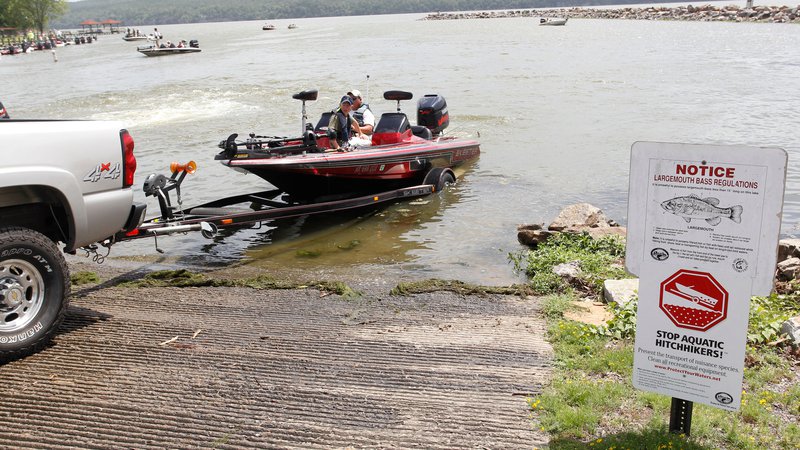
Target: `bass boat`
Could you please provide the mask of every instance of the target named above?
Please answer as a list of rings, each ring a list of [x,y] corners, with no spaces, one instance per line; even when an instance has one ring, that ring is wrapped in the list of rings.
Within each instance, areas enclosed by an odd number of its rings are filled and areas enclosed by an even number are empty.
[[[196,40],[190,40],[188,43],[181,47],[175,46],[167,46],[163,47],[154,45],[146,46],[141,46],[137,48],[137,51],[149,57],[162,56],[175,54],[192,53],[196,53],[201,52],[198,41]]]
[[[332,112],[323,113],[315,128],[307,122],[305,102],[316,100],[318,90],[309,90],[293,95],[293,99],[302,100],[302,136],[294,138],[250,134],[249,139],[237,140],[239,134],[232,134],[218,145],[222,150],[214,159],[236,170],[257,175],[287,194],[290,202],[312,202],[330,198],[363,195],[431,183],[438,190],[446,183],[456,181],[453,169],[477,158],[480,153],[479,142],[441,134],[449,124],[449,115],[445,99],[439,95],[426,95],[418,100],[417,126],[410,125],[408,118],[400,109],[400,101],[413,99],[413,93],[402,91],[386,91],[383,98],[397,102],[397,112],[384,113],[376,125],[369,145],[348,148],[344,151],[330,149],[331,135],[327,129]]]

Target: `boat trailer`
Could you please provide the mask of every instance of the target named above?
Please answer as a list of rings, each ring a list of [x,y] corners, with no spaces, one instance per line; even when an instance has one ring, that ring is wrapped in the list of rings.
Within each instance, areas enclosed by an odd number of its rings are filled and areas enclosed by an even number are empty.
[[[181,185],[187,174],[195,173],[197,166],[193,160],[186,164],[171,163],[171,176],[151,174],[146,178],[143,188],[145,195],[157,198],[161,215],[146,220],[130,232],[119,232],[103,246],[109,247],[114,243],[150,237],[154,238],[157,252],[163,253],[157,242],[158,236],[199,231],[205,238],[212,239],[221,228],[260,227],[261,223],[266,221],[368,207],[388,202],[425,196],[442,189],[447,181],[456,179],[451,169],[434,168],[427,174],[422,184],[378,193],[350,197],[344,196],[324,198],[308,203],[297,203],[287,202],[283,190],[276,189],[232,196],[212,201],[186,209],[182,209]],[[177,204],[172,203],[171,194],[174,190]]]

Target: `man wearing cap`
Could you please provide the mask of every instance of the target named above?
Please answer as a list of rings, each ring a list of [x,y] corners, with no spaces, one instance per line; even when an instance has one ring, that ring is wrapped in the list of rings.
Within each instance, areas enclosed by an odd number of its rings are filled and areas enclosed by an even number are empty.
[[[340,150],[343,145],[348,143],[351,133],[351,129],[354,125],[354,122],[350,115],[353,103],[353,99],[346,95],[341,98],[339,107],[331,116],[328,127],[328,133],[331,149]]]
[[[346,93],[353,99],[353,105],[351,115],[358,124],[360,128],[360,132],[369,136],[373,134],[375,123],[375,118],[368,105],[363,103],[362,97],[360,91],[356,89],[354,89]]]

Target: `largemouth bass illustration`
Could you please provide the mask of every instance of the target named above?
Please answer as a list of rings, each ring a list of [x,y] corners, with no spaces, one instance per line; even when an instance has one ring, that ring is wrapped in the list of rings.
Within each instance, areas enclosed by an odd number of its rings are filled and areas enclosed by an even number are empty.
[[[717,225],[721,222],[721,218],[726,218],[731,220],[736,223],[741,223],[742,206],[738,205],[726,208],[722,208],[718,207],[720,200],[712,197],[702,199],[693,194],[688,196],[676,197],[661,203],[661,207],[666,211],[681,217],[688,223],[693,219],[700,219],[705,220],[711,225]]]

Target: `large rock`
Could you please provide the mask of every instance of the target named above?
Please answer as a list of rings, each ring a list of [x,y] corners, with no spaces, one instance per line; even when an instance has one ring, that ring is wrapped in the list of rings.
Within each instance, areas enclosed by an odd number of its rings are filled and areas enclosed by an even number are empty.
[[[635,279],[609,280],[604,280],[603,295],[607,303],[616,303],[621,306],[625,305],[634,298],[638,297],[639,283],[639,278]]]
[[[596,240],[609,235],[615,235],[626,238],[626,227],[620,227],[618,223],[610,219],[598,208],[586,202],[565,207],[551,224],[545,230],[541,224],[522,224],[517,227],[517,236],[520,243],[528,246],[535,247],[547,240],[550,236],[558,232],[577,233],[587,233]]]
[[[781,261],[777,265],[777,275],[779,279],[785,281],[789,281],[798,278],[798,274],[800,274],[800,258],[792,257]]]
[[[517,236],[520,243],[531,247],[535,247],[545,241],[554,233],[543,229],[543,224],[524,224],[517,227]]]
[[[626,228],[617,226],[610,226],[608,227],[593,227],[595,228],[587,227],[581,228],[577,227],[566,230],[566,232],[577,232],[575,233],[585,232],[589,234],[593,239],[599,239],[606,236],[613,235],[619,236],[625,239],[626,235]]]
[[[600,209],[588,203],[580,203],[565,207],[547,228],[552,231],[563,231],[572,228],[586,228],[609,227],[608,219]]]
[[[563,278],[571,283],[578,279],[581,272],[581,266],[580,261],[575,260],[566,263],[558,264],[552,268],[553,273]]]
[[[778,246],[778,262],[783,261],[791,257],[800,257],[800,239],[780,239]]]
[[[552,272],[559,276],[563,280],[576,289],[580,291],[587,291],[587,287],[580,276],[582,272],[580,261],[576,260],[556,265],[552,268]]]
[[[798,316],[788,320],[782,324],[781,330],[781,334],[786,334],[790,340],[792,345],[796,347],[800,346],[800,316]]]

